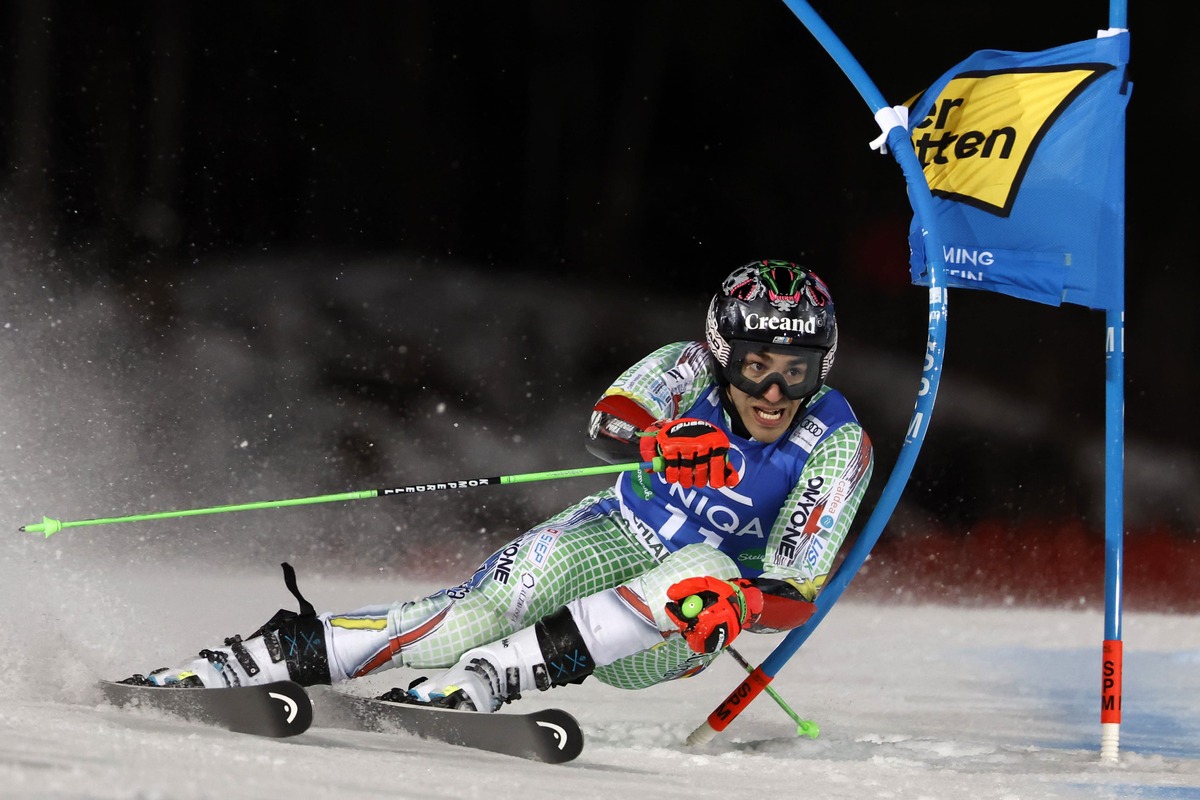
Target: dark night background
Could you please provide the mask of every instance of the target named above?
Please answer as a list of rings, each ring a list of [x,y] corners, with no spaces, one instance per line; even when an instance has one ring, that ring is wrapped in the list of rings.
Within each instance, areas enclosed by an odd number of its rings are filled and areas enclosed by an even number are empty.
[[[906,230],[911,213],[896,163],[867,149],[879,129],[850,83],[782,2],[632,2],[96,3],[14,0],[0,6],[0,220],[7,317],[27,336],[105,340],[106,333],[50,324],[33,285],[60,299],[102,295],[123,337],[101,358],[125,378],[168,365],[187,401],[201,404],[210,384],[183,378],[199,370],[219,383],[226,357],[194,346],[198,330],[216,331],[270,361],[264,337],[279,329],[282,309],[317,308],[315,315],[285,316],[298,349],[317,358],[299,396],[294,371],[277,378],[298,405],[336,396],[327,431],[302,454],[276,447],[232,465],[260,476],[246,486],[265,497],[281,462],[315,455],[327,465],[300,492],[392,483],[586,464],[579,437],[591,400],[623,367],[669,338],[699,337],[706,300],[731,268],[754,258],[790,258],[817,269],[831,285],[845,338],[832,382],[848,393],[878,445],[876,494],[890,470],[912,407],[925,336],[926,292],[908,284]],[[1104,322],[1100,312],[952,291],[944,382],[930,433],[891,532],[880,547],[936,550],[968,535],[1010,542],[1014,531],[1099,541],[1104,413]],[[1144,540],[1178,553],[1195,551],[1200,522],[1200,429],[1181,408],[1195,400],[1200,282],[1188,235],[1194,220],[1196,104],[1171,100],[1198,72],[1171,32],[1195,27],[1195,10],[1130,3],[1133,93],[1128,117],[1127,302],[1127,515],[1132,555]],[[899,104],[977,49],[1035,50],[1090,37],[1108,24],[1105,2],[912,3],[814,2],[886,96]],[[208,494],[158,494],[191,505],[227,500],[198,465],[156,464],[173,445],[154,420],[176,417],[156,406],[186,401],[142,387],[94,411],[124,410],[147,443],[135,457],[165,480],[208,485]],[[548,446],[554,457],[526,462],[494,442],[486,459],[451,458],[472,418],[469,411],[513,431],[565,431]],[[19,483],[20,464],[5,469],[19,516],[52,513],[53,483],[103,472],[111,514],[140,502],[108,469],[58,464],[36,490]],[[407,437],[429,395],[464,415],[414,443],[443,451],[444,463],[383,442]],[[8,402],[38,404],[64,372],[28,365],[10,370]],[[478,516],[514,519],[493,534],[500,541],[533,520],[529,504],[494,496]],[[375,325],[329,287],[355,281],[354,301],[382,303],[392,315]],[[482,339],[499,348],[486,378],[460,371]],[[53,427],[75,412],[59,394],[54,413],[30,410],[21,424]],[[270,386],[231,391],[213,392],[247,413]],[[430,342],[447,333],[467,349],[444,352]],[[13,345],[6,356],[44,362],[43,354]],[[547,487],[556,504],[580,490]]]

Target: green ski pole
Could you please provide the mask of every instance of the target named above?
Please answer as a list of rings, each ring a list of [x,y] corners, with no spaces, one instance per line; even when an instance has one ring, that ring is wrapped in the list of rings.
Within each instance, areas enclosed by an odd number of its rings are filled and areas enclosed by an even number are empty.
[[[367,499],[383,496],[414,494],[488,486],[571,478],[643,470],[659,472],[664,468],[663,460],[659,457],[652,462],[636,462],[502,476],[477,478],[339,493],[299,498],[218,506],[206,508],[161,512],[63,522],[44,516],[42,522],[20,526],[19,532],[42,533],[47,538],[63,529],[116,523],[158,520],[221,513]]]
[[[772,686],[766,686],[765,690],[797,725],[797,735],[815,739],[819,734],[819,727],[815,721],[802,719],[786,702]],[[731,646],[725,649],[748,673],[754,673],[754,667],[736,650]]]

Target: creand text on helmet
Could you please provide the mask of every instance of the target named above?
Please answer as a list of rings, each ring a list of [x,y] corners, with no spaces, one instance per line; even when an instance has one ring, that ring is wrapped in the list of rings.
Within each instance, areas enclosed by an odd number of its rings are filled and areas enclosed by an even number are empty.
[[[814,335],[817,331],[816,319],[800,319],[785,317],[766,316],[755,313],[750,313],[745,318],[744,323],[746,330],[776,330]]]

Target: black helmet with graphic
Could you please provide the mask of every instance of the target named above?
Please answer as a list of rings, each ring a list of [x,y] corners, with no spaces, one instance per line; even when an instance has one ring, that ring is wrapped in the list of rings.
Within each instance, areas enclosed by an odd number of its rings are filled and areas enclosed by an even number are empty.
[[[710,350],[720,366],[722,379],[753,396],[761,396],[773,382],[792,400],[807,400],[823,385],[833,364],[837,345],[837,329],[834,305],[828,289],[820,278],[792,262],[776,260],[762,260],[743,265],[730,274],[710,303],[706,325],[706,335]],[[765,377],[747,367],[747,354],[764,351],[789,356],[795,366],[784,373],[773,372]]]

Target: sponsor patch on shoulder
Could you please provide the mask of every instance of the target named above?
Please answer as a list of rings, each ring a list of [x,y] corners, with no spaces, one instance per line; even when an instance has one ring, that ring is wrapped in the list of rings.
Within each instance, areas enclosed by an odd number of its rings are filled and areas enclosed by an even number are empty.
[[[827,429],[827,425],[812,416],[805,416],[800,422],[789,437],[791,441],[810,453]]]

